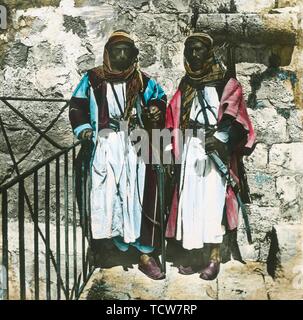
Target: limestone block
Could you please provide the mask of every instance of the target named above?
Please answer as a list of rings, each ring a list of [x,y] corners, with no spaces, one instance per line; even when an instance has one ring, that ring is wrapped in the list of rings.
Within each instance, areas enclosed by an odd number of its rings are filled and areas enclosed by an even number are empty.
[[[84,37],[87,36],[87,31],[85,21],[80,17],[74,17],[66,15],[63,16],[64,23],[63,21],[63,25],[67,32],[71,31],[72,33],[76,34],[80,37]]]
[[[180,13],[185,12],[189,12],[190,10],[190,6],[189,6],[191,1],[189,0],[177,0],[173,1],[171,0],[167,1],[163,0],[153,0],[152,2],[154,9],[163,13],[176,13],[176,12]]]
[[[302,160],[303,154],[303,143],[299,143],[285,144],[276,144],[271,147],[269,154],[269,167],[276,171],[303,172],[303,164]]]
[[[258,12],[262,12],[267,11],[275,6],[275,1],[273,0],[257,0],[251,1],[239,0],[235,0],[236,5],[237,9],[237,12],[253,13]]]
[[[54,64],[58,65],[62,63],[63,59],[64,49],[62,45],[53,45],[47,41],[42,41],[36,46],[34,46],[29,49],[28,56],[28,61],[29,65],[33,66],[38,65],[44,66],[50,64]]]
[[[286,125],[286,119],[282,116],[279,115],[275,109],[266,107],[266,108],[254,110],[249,109],[249,114],[253,122],[258,142],[266,143],[267,144],[272,144],[281,142],[285,142],[289,141]]]
[[[147,14],[144,13],[137,16],[136,23],[134,26],[134,31],[138,36],[139,40],[143,40],[143,39],[151,41],[153,39],[149,37],[157,37],[152,41],[159,42],[159,39],[162,39],[162,41],[172,40],[176,35],[180,34],[177,23],[178,19],[175,15],[164,14],[160,16],[154,15],[149,13]]]
[[[253,203],[247,207],[249,213],[248,217],[252,234],[253,245],[248,244],[242,216],[240,212],[240,218],[238,232],[238,240],[240,247],[241,253],[244,260],[259,261],[265,262],[267,258],[269,249],[269,242],[266,237],[268,233],[272,230],[273,226],[276,225],[280,218],[280,207],[269,207],[259,206]]]
[[[267,295],[263,280],[261,275],[257,270],[263,269],[263,265],[249,262],[248,264],[244,265],[236,261],[231,261],[226,264],[222,266],[222,269],[218,277],[218,284],[219,288],[218,293],[218,300],[267,300]]]
[[[267,174],[263,172],[257,171],[252,174],[248,174],[247,176],[250,189],[251,197],[254,202],[259,204],[263,206],[269,206],[278,205],[278,201],[276,197],[275,178],[271,175]]]
[[[244,158],[244,162],[247,173],[252,172],[259,169],[266,169],[267,165],[268,157],[268,148],[266,144],[258,143],[255,149],[251,155],[249,156],[245,156]]]
[[[296,200],[297,196],[297,182],[294,176],[279,176],[276,181],[278,198],[284,202],[292,202]]]
[[[268,73],[267,77],[264,72],[263,75],[259,73],[260,80],[253,81],[253,88],[255,84],[256,94],[256,99],[259,101],[267,100],[270,102],[269,106],[281,109],[289,109],[294,107],[294,95],[293,90],[289,85],[289,81],[284,81],[279,78],[279,73],[275,76],[270,76]]]
[[[290,110],[289,120],[288,118],[287,122],[287,126],[290,137],[290,139],[294,142],[298,142],[303,141],[303,111],[299,109]]]
[[[140,66],[143,68],[149,67],[155,63],[157,59],[156,55],[155,46],[150,43],[146,42],[148,43],[140,43],[139,48],[140,46],[140,54],[139,56]]]
[[[274,14],[263,14],[265,15],[251,14],[246,15],[244,14],[212,14],[206,15],[200,14],[197,23],[197,29],[202,31],[203,30],[209,32],[217,39],[223,41],[231,41],[236,43],[240,43],[244,41],[249,43],[260,44],[264,43],[271,44],[276,44],[277,42],[282,45],[295,45],[297,25],[297,15],[295,14],[284,15]]]
[[[293,7],[299,4],[300,1],[296,0],[279,0],[278,3],[278,8]]]
[[[88,53],[81,56],[77,59],[77,63],[78,69],[80,74],[83,74],[88,70],[94,67],[95,65],[95,55],[92,53]]]
[[[273,234],[276,239],[272,238],[271,244],[271,248],[272,256],[269,257],[269,259],[276,259],[276,268],[278,269],[272,270],[276,276],[284,276],[290,280],[294,280],[296,268],[303,265],[302,255],[303,245],[303,240],[302,236],[303,226],[300,224],[296,225],[284,224],[279,224],[274,226]],[[278,270],[283,271],[277,273]]]
[[[296,222],[300,223],[302,216],[302,195],[300,191],[300,185],[302,180],[302,176],[298,175],[296,176],[281,176],[277,177],[276,186],[277,184],[277,196],[281,202],[282,216],[284,221]]]
[[[4,64],[5,64],[12,67],[17,67],[15,66],[21,67],[25,67],[27,60],[29,47],[20,42],[14,42],[11,47],[6,54],[6,56],[4,60]]]
[[[191,2],[191,7],[196,10],[200,13],[215,13],[219,12],[223,13],[232,12],[236,12],[236,8],[234,3],[229,0],[211,0],[207,1],[203,0],[196,0]]]

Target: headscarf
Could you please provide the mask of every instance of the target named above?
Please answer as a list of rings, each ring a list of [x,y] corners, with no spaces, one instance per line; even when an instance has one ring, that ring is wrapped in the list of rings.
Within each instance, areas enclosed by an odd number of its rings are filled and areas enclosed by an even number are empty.
[[[112,81],[116,81],[127,80],[136,70],[138,66],[137,59],[138,50],[135,46],[134,41],[128,33],[124,31],[116,31],[112,33],[104,47],[103,61],[103,65],[104,73],[106,80]],[[123,71],[113,71],[110,63],[109,50],[110,46],[120,42],[126,43],[130,44],[134,51],[136,50],[137,54],[135,54],[132,62],[128,69]]]
[[[93,70],[94,76],[93,74],[94,81],[96,84],[95,89],[99,89],[98,88],[104,80],[105,81],[110,83],[126,81],[126,105],[124,111],[123,119],[128,120],[130,116],[137,97],[139,92],[143,91],[143,83],[141,71],[140,72],[137,60],[138,50],[135,46],[134,40],[132,38],[128,33],[122,30],[119,30],[112,33],[104,47],[103,61],[103,65],[94,69]],[[109,52],[108,50],[110,46],[118,42],[122,42],[131,44],[135,52],[133,61],[127,70],[119,71],[113,71],[110,63]]]
[[[213,40],[208,34],[200,32],[202,33],[195,33],[187,37],[185,41],[185,46],[188,41],[195,39],[200,41],[207,47],[208,51],[207,59],[200,70],[194,71],[191,69],[189,64],[184,54],[184,65],[186,72],[186,74],[181,81],[179,88],[181,89],[182,95],[182,102],[181,127],[184,129],[188,127],[190,113],[192,102],[196,94],[196,90],[205,86],[206,85],[210,86],[214,86],[223,80],[226,72],[226,68],[222,62],[215,57],[213,46]]]

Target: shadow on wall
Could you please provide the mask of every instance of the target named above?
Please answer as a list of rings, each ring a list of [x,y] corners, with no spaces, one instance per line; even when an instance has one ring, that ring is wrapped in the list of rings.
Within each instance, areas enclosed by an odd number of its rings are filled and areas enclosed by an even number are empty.
[[[267,69],[261,73],[253,73],[250,78],[251,92],[248,97],[248,101],[247,102],[249,107],[253,109],[257,109],[258,107],[257,95],[256,94],[259,89],[260,89],[261,85],[264,80],[276,79],[283,80],[289,80],[294,90],[297,82],[297,78],[296,73],[292,71],[286,70],[280,68],[281,64],[281,60],[279,56],[274,54],[269,57],[269,65]]]

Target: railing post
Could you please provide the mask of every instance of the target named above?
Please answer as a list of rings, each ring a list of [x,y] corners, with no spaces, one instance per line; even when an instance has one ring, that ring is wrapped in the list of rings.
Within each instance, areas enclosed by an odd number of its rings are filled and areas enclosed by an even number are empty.
[[[20,270],[19,268],[20,284],[20,297],[21,301],[26,299],[26,295],[25,270],[25,261],[24,230],[24,181],[22,178],[19,183],[18,198],[18,216],[19,222],[18,226],[19,236],[19,262]]]
[[[46,296],[47,300],[51,300],[51,284],[50,263],[50,212],[50,166],[48,163],[45,168],[45,234],[46,244],[45,248],[46,250],[45,254],[46,262]]]
[[[59,156],[56,160],[55,179],[56,197],[55,195],[56,201],[56,251],[57,273],[57,299],[60,300],[61,298],[61,284],[60,280],[61,276],[61,246],[60,242],[61,240],[60,219],[60,203],[61,205],[60,196],[60,160]]]
[[[39,206],[38,191],[39,193],[38,184],[38,172],[37,170],[34,174],[34,268],[35,288],[35,299],[39,301],[39,246],[38,237],[39,219],[38,214]]]
[[[69,208],[68,201],[69,197],[68,196],[69,192],[68,187],[69,187],[68,180],[68,154],[67,151],[64,155],[64,195],[65,221],[65,270],[66,288],[66,292],[67,296],[66,299],[69,299]]]
[[[75,169],[76,171],[75,160],[75,146],[72,150],[72,176],[73,204],[72,203],[73,209],[73,241],[74,269],[74,286],[75,290],[74,295],[76,296],[78,295],[77,270],[77,225],[76,204],[76,183],[75,178],[76,180],[76,176]]]
[[[4,272],[6,273],[5,279],[2,279],[2,286],[3,297],[1,298],[9,300],[9,292],[8,271],[9,273],[8,265],[9,267],[8,260],[8,207],[7,190],[2,191],[2,207],[1,205],[2,213],[2,263],[4,268],[5,268]]]
[[[85,283],[86,279],[87,270],[86,265],[86,248],[85,244],[86,230],[86,223],[87,225],[86,218],[86,180],[85,159],[85,154],[83,151],[83,155],[81,159],[81,197],[82,203],[81,207],[82,211],[81,213],[82,217],[82,266],[83,280]]]

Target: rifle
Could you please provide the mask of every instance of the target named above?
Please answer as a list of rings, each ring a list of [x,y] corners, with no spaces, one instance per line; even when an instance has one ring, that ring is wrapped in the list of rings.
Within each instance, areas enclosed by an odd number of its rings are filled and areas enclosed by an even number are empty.
[[[247,235],[248,243],[251,244],[253,243],[252,239],[250,226],[249,224],[248,215],[245,207],[240,197],[240,191],[234,179],[230,176],[228,168],[220,158],[216,152],[212,152],[208,154],[208,155],[215,165],[221,174],[223,176],[226,178],[228,185],[230,185],[236,196],[239,205],[241,209],[244,222]]]

